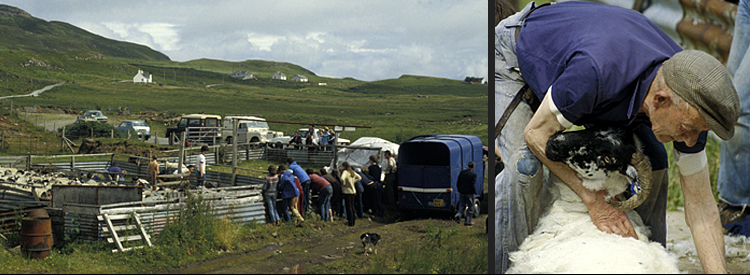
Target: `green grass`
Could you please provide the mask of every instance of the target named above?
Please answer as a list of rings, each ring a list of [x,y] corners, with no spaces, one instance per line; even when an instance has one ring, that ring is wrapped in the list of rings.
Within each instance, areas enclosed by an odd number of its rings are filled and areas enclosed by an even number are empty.
[[[450,229],[436,226],[428,223],[425,234],[419,242],[404,244],[394,253],[388,257],[377,257],[365,273],[378,274],[389,274],[393,273],[408,274],[479,274],[487,273],[488,252],[486,236],[469,234],[456,228]]]

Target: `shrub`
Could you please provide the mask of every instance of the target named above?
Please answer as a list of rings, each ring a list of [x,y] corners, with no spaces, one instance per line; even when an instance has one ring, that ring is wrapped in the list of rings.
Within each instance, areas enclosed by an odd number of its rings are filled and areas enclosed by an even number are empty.
[[[80,121],[73,124],[66,126],[65,132],[65,136],[70,139],[88,138],[92,136],[95,138],[103,137],[108,138],[113,136],[115,138],[122,138],[126,136],[112,125],[107,123],[103,123],[88,121],[84,122]],[[62,127],[57,131],[62,133]]]

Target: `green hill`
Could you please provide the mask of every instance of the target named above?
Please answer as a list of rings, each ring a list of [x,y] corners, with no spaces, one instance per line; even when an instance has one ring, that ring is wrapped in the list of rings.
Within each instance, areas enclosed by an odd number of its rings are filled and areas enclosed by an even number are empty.
[[[224,116],[228,114],[256,114],[273,121],[368,126],[372,128],[359,127],[356,131],[342,133],[343,137],[352,140],[366,136],[382,137],[398,143],[418,134],[438,133],[475,135],[487,141],[488,131],[488,85],[469,85],[463,81],[423,76],[404,75],[399,78],[368,82],[349,78],[333,78],[317,76],[314,72],[291,63],[256,60],[237,62],[207,59],[198,59],[185,62],[174,62],[159,53],[138,45],[101,38],[64,23],[49,23],[32,17],[19,9],[0,5],[0,35],[4,36],[0,44],[0,96],[12,96],[29,93],[55,83],[66,83],[36,97],[17,97],[0,100],[1,106],[6,108],[13,105],[16,113],[30,106],[56,107],[80,111],[99,109],[112,119],[133,118],[147,120],[154,131],[164,134],[165,125],[182,114],[207,113]],[[310,81],[305,83],[270,79],[276,71],[284,72],[289,80],[296,74],[305,75]],[[153,84],[133,84],[133,78],[140,69],[153,76]],[[284,123],[272,123],[270,128],[290,133],[306,125]],[[234,71],[247,71],[256,76],[257,80],[240,80],[229,77]]]
[[[152,60],[169,60],[169,57],[146,46],[104,38],[67,23],[53,21],[49,22],[34,17],[20,9],[5,5],[0,5],[0,48],[47,53],[68,53],[93,51],[107,56],[133,58]]]

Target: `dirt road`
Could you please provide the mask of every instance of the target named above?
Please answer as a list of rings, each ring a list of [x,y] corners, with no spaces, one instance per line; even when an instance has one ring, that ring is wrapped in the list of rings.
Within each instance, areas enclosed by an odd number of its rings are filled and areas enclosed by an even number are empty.
[[[352,227],[344,226],[333,226],[325,228],[307,228],[314,230],[328,230],[323,238],[317,239],[304,238],[292,243],[280,243],[274,240],[274,236],[266,236],[261,240],[267,244],[262,249],[237,255],[233,255],[218,259],[196,263],[182,268],[163,271],[167,273],[227,273],[231,274],[246,273],[281,274],[326,273],[339,273],[348,271],[339,269],[342,264],[350,268],[356,265],[358,272],[364,272],[375,256],[366,256],[362,254],[363,249],[359,237],[362,233],[371,232],[378,233],[383,238],[377,247],[379,254],[388,253],[398,244],[418,242],[420,237],[424,235],[426,227],[432,225],[444,228],[456,228],[484,235],[486,214],[479,216],[473,226],[469,227],[457,224],[449,219],[418,219],[388,224],[379,223],[366,219],[357,220],[356,226]],[[343,221],[335,221],[339,223],[343,225]]]

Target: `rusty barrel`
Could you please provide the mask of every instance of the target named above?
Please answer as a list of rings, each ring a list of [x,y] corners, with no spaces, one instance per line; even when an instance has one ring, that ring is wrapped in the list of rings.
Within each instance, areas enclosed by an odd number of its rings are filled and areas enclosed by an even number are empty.
[[[22,219],[20,236],[21,238],[21,249],[24,256],[31,259],[43,259],[49,256],[51,252],[52,240],[52,232],[51,219],[48,217],[26,217]]]

